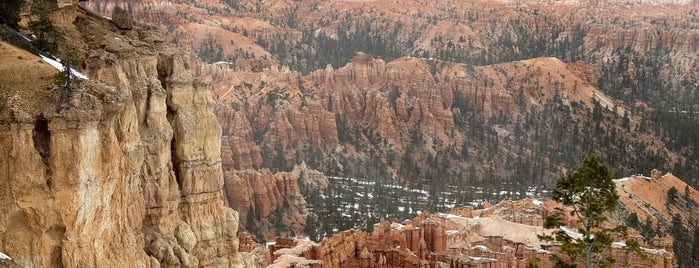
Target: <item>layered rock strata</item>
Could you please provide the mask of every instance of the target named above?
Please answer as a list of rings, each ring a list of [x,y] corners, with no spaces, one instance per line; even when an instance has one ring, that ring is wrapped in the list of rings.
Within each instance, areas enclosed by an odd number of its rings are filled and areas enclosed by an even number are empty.
[[[297,182],[298,172],[283,172],[273,173],[265,169],[263,170],[255,170],[233,171],[229,172],[226,177],[226,195],[228,200],[229,206],[240,212],[241,223],[245,223],[249,222],[248,215],[255,215],[261,219],[268,218],[278,210],[286,216],[285,224],[290,227],[295,233],[300,233],[303,227],[308,212],[305,199],[300,193],[299,187]]]
[[[0,149],[5,156],[0,161],[0,211],[0,250],[11,255],[16,262],[26,267],[257,267],[250,254],[240,257],[237,237],[238,213],[224,205],[220,142],[221,129],[213,112],[213,100],[207,88],[190,76],[189,55],[168,48],[156,28],[135,23],[132,29],[115,30],[109,21],[80,10],[75,1],[59,10],[71,24],[61,25],[70,36],[81,36],[70,43],[82,61],[82,68],[89,79],[70,91],[66,101],[57,97],[49,82],[42,84],[35,81],[49,81],[57,71],[48,69],[43,74],[2,88],[0,111]],[[38,68],[45,68],[37,56],[22,54]],[[42,96],[48,101],[35,104],[31,100]]]

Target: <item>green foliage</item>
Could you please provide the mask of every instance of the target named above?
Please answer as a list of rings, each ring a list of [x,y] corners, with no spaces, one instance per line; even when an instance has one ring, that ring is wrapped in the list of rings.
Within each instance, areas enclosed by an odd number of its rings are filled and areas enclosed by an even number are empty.
[[[6,24],[14,29],[18,29],[18,24],[20,20],[19,13],[23,4],[24,4],[24,0],[7,0],[0,2],[0,24]]]
[[[657,233],[657,229],[653,227],[650,217],[648,217],[643,225],[641,226],[639,231],[645,243],[650,243],[655,237]]]
[[[677,263],[676,267],[683,268],[692,268],[699,267],[699,227],[694,227],[693,233],[684,226],[682,216],[679,214],[675,214],[672,219],[671,224],[670,233],[673,238],[673,249]]]
[[[627,226],[618,226],[611,228],[603,227],[608,218],[604,214],[614,211],[619,198],[616,191],[611,170],[605,165],[600,163],[600,157],[596,153],[584,158],[582,166],[556,181],[556,186],[552,193],[552,199],[566,206],[571,208],[570,216],[575,216],[582,227],[577,230],[582,235],[573,235],[559,227],[564,225],[562,221],[562,208],[556,211],[544,219],[544,228],[559,228],[550,235],[542,235],[538,237],[543,241],[561,243],[561,253],[568,255],[572,263],[568,264],[556,255],[552,258],[557,267],[568,267],[575,264],[580,257],[584,258],[587,267],[592,267],[593,263],[598,267],[610,267],[615,263],[615,259],[604,253],[612,247],[612,243],[618,238],[625,239],[625,250],[638,254],[643,258],[647,258],[640,250],[640,246],[635,240],[627,239]]]
[[[676,203],[677,199],[679,196],[678,190],[673,186],[667,192],[667,203],[671,205],[677,204]]]
[[[36,35],[36,39],[33,42],[35,47],[42,51],[44,51],[52,54],[58,52],[58,43],[64,38],[57,28],[53,23],[50,17],[51,8],[42,0],[41,0],[34,3],[33,12],[38,16],[38,20],[29,23],[29,29]]]
[[[320,227],[321,223],[317,217],[313,213],[309,213],[307,217],[306,218],[306,223],[303,230],[304,234],[309,237],[309,239],[316,242],[321,240],[322,238],[320,234]]]
[[[202,41],[202,42],[197,50],[197,54],[200,59],[206,62],[211,63],[222,60],[224,59],[223,54],[223,50],[222,46],[217,39],[214,38],[213,35],[209,34],[206,39]]]
[[[692,250],[690,256],[692,256],[691,261],[687,260],[689,261],[692,267],[699,267],[699,226],[696,226],[693,231],[694,237],[693,235]]]
[[[251,235],[260,241],[262,241],[258,239],[264,238],[262,234],[261,230],[259,226],[259,216],[256,212],[253,206],[251,206],[248,208],[246,221],[245,228]]]
[[[640,223],[637,213],[634,212],[627,216],[626,221],[626,225],[633,228],[638,228]]]

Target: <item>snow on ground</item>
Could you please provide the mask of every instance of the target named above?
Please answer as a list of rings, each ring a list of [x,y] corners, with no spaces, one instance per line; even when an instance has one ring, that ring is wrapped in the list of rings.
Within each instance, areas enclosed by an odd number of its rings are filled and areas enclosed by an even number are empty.
[[[618,182],[622,182],[627,181],[633,178],[639,178],[647,180],[651,180],[653,178],[646,176],[645,176],[641,174],[637,174],[630,177],[624,177],[620,179],[616,179],[613,181]]]
[[[543,205],[543,202],[539,200],[535,199],[533,199],[532,202],[534,205],[539,206]]]
[[[497,260],[492,258],[475,257],[473,257],[469,256],[470,259],[476,262],[497,262]]]
[[[564,231],[568,236],[574,239],[581,239],[585,236],[582,233],[578,232],[578,230],[565,227],[566,226],[559,226],[560,230]],[[594,238],[594,235],[590,234],[590,238]]]
[[[476,249],[478,249],[484,252],[490,252],[490,249],[487,247],[483,245],[477,245],[473,247]]]
[[[613,247],[617,247],[622,248],[626,247],[626,243],[622,242],[613,242],[612,245]]]
[[[403,229],[404,225],[403,225],[399,223],[394,223],[396,222],[392,223],[391,224],[390,226],[392,229],[399,230]]]
[[[11,260],[12,258],[5,254],[6,253],[0,252],[0,259],[2,259]]]
[[[40,55],[43,61],[47,63],[55,68],[61,72],[64,70],[64,66],[60,62],[60,60],[54,60],[50,58],[43,55]],[[81,79],[88,80],[89,78],[85,75],[72,68],[71,69],[71,74],[79,79]]]

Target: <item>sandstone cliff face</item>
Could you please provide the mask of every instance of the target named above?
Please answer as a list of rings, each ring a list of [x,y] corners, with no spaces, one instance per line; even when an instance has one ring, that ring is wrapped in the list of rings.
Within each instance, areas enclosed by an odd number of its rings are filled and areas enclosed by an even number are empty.
[[[246,224],[252,221],[262,219],[266,219],[279,210],[280,219],[285,226],[289,226],[294,233],[301,233],[308,212],[305,199],[300,193],[297,181],[299,174],[298,172],[285,172],[273,173],[268,170],[264,169],[262,170],[254,170],[232,171],[225,177],[225,188],[229,206],[240,212],[240,223]],[[258,219],[248,219],[249,215],[255,215]]]
[[[224,205],[220,147],[221,129],[213,112],[214,103],[207,88],[192,78],[187,54],[171,50],[156,30],[147,26],[135,25],[133,30],[112,32],[108,21],[84,12],[76,12],[71,16],[81,23],[60,26],[83,38],[74,41],[82,50],[75,51],[83,59],[83,67],[90,80],[82,82],[65,103],[61,103],[48,85],[55,71],[44,70],[44,76],[35,76],[42,84],[30,79],[13,85],[31,90],[21,91],[3,87],[0,121],[0,148],[5,156],[0,161],[0,186],[3,192],[0,199],[0,250],[13,256],[16,262],[26,267],[243,267],[252,262],[239,254],[237,237],[238,213]],[[37,66],[45,69],[36,56],[24,54]],[[49,101],[31,104],[32,98],[44,96]],[[77,11],[77,0],[66,7]]]
[[[222,127],[222,157],[224,169],[229,170],[235,169],[236,170],[257,169],[261,168],[263,162],[260,147],[254,142],[253,135],[253,131],[244,113],[233,111],[232,109],[218,105],[215,110],[218,119]]]

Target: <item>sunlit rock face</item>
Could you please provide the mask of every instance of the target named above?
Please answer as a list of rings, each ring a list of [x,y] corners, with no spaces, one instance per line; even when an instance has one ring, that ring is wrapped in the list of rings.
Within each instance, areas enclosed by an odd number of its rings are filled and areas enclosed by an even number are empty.
[[[132,30],[124,29],[115,32],[112,22],[77,8],[77,1],[59,1],[58,8],[76,6],[72,10],[75,21],[56,21],[72,39],[64,46],[72,49],[81,63],[80,69],[90,79],[80,82],[70,92],[54,86],[53,77],[57,71],[37,57],[6,43],[0,43],[2,62],[16,60],[16,64],[4,66],[3,73],[14,75],[0,77],[0,150],[3,156],[0,161],[0,250],[11,256],[15,262],[25,267],[244,267],[251,255],[238,253],[238,213],[224,204],[221,156],[221,128],[213,112],[214,103],[207,87],[191,78],[188,54],[170,48],[155,28],[135,23]],[[62,9],[62,15],[70,9]]]

